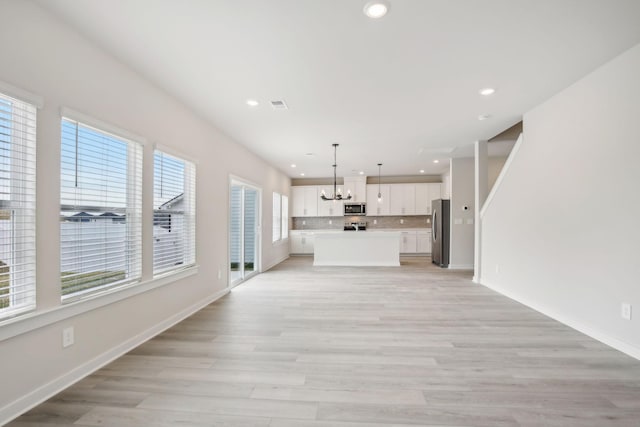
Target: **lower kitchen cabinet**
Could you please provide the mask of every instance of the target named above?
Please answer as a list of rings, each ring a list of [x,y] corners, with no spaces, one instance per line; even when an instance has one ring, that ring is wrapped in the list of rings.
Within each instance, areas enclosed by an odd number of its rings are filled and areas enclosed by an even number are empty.
[[[417,231],[411,230],[409,231],[401,231],[400,252],[404,254],[431,254],[431,231]]]
[[[419,231],[417,234],[417,253],[425,253],[429,254],[432,252],[432,248],[431,241],[432,235],[430,231],[424,232]]]
[[[295,231],[291,230],[289,238],[290,242],[290,254],[313,254],[313,248],[315,236],[313,232],[305,232]]]

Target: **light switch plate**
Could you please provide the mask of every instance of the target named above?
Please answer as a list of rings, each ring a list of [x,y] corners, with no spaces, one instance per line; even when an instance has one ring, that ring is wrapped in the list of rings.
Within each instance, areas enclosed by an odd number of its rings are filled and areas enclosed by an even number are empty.
[[[454,224],[457,225],[459,225],[463,224],[463,219],[461,218],[455,218],[454,220]]]
[[[632,308],[631,304],[626,303],[622,303],[621,306],[621,317],[626,320],[631,320],[632,318]]]
[[[72,327],[68,327],[62,330],[62,343],[63,347],[68,347],[74,344],[74,328]]]

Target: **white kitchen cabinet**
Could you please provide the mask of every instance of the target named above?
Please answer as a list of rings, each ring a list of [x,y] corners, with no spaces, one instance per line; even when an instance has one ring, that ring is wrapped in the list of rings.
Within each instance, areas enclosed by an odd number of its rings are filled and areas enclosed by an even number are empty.
[[[400,253],[406,253],[404,254],[412,253],[416,253],[417,249],[417,236],[415,231],[402,231],[400,239]]]
[[[430,203],[431,205],[429,190],[429,183],[419,183],[415,185],[415,203],[416,215],[428,215],[430,212]]]
[[[416,184],[390,184],[390,193],[389,197],[390,201],[390,215],[415,215],[416,213],[415,198],[416,200],[415,194]]]
[[[315,235],[313,232],[304,232],[291,230],[289,238],[290,242],[290,253],[295,254],[313,254],[313,250]]]
[[[390,214],[389,185],[387,184],[381,184],[380,187],[376,184],[369,184],[367,187],[367,216],[382,216]],[[379,188],[382,196],[382,200],[378,202],[378,192]]]
[[[416,233],[417,237],[417,253],[421,253],[430,254],[432,250],[431,241],[431,235],[432,237],[431,231],[420,231]]]
[[[357,176],[355,177],[344,177],[344,195],[346,195],[349,191],[352,197],[348,202],[361,203],[367,203],[367,193],[366,176]]]
[[[432,211],[432,201],[441,198],[441,183],[419,183],[415,184],[416,188],[416,215],[431,215]]]
[[[327,201],[320,199],[323,189],[327,197],[332,197],[334,190],[332,183],[331,185],[327,185],[317,186],[318,206],[318,217],[332,217],[343,216],[344,212],[343,207],[343,201],[334,200],[330,201]],[[336,189],[342,192],[344,187],[340,185]]]
[[[292,204],[292,217],[314,217],[318,215],[318,206],[319,194],[316,186],[291,186]]]

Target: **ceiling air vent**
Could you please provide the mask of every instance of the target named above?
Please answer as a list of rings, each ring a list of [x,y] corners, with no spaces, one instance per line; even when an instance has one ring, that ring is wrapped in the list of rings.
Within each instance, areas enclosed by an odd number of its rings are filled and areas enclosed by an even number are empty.
[[[284,110],[288,109],[288,108],[286,104],[283,100],[273,100],[271,101],[270,101],[272,108],[278,110]]]

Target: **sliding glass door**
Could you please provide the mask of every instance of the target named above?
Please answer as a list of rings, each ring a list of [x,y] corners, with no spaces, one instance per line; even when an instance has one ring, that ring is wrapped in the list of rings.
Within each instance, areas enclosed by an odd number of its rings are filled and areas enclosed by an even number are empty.
[[[239,181],[232,180],[230,187],[230,236],[229,257],[230,261],[229,270],[230,286],[234,286],[245,280],[258,271],[260,238],[260,216],[259,212],[261,194],[260,189]]]

